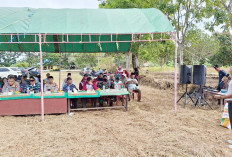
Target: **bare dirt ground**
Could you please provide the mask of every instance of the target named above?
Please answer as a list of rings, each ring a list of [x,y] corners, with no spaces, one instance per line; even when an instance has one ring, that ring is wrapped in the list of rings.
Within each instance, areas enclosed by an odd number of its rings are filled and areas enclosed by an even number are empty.
[[[40,156],[44,157],[51,156],[102,156],[111,157],[116,156],[120,157],[163,156],[187,156],[185,157],[194,156],[214,156],[221,157],[232,156],[232,151],[228,149],[227,140],[232,137],[232,133],[227,129],[219,126],[221,115],[218,107],[214,106],[216,110],[210,110],[206,107],[190,109],[190,104],[184,109],[182,105],[178,105],[178,112],[176,116],[174,113],[174,94],[173,89],[162,89],[141,85],[142,95],[143,102],[137,102],[133,99],[129,104],[129,111],[119,110],[105,110],[97,111],[75,112],[74,116],[62,115],[45,115],[45,122],[40,122],[40,116],[12,116],[0,117],[0,156]],[[63,77],[67,74],[63,73]]]

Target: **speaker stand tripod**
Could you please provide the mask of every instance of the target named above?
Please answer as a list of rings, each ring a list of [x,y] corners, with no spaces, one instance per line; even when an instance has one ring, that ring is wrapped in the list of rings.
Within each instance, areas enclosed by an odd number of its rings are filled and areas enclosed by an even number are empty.
[[[192,106],[192,108],[197,106],[198,104],[198,107],[202,106],[202,99],[204,101],[206,105],[207,105],[213,110],[212,106],[207,102],[203,94],[203,89],[201,85],[200,84],[200,88],[197,94],[196,99],[196,100]]]
[[[186,88],[185,93],[181,96],[177,102],[177,103],[183,98],[185,98],[184,105],[184,109],[187,104],[187,102],[188,96],[190,98],[193,103],[194,103],[193,99],[192,98],[188,92],[187,89],[187,85],[189,84],[186,84]]]

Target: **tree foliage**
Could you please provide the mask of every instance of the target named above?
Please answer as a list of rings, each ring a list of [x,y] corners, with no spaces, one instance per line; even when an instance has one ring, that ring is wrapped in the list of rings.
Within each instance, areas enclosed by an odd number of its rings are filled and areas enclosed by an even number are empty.
[[[214,36],[211,36],[196,28],[188,32],[186,40],[186,44],[187,43],[184,47],[184,58],[185,64],[203,64],[209,61],[210,58],[218,52],[219,48],[219,43],[218,39]]]
[[[16,63],[17,59],[21,54],[22,53],[16,52],[0,52],[0,67],[4,67],[3,66],[7,67],[11,66],[11,65]]]
[[[232,43],[231,38],[232,36],[229,34],[216,34],[217,39],[218,38],[220,46],[219,50],[213,57],[212,55],[211,62],[212,64],[216,64],[224,66],[231,66],[232,55],[231,51],[232,53]]]

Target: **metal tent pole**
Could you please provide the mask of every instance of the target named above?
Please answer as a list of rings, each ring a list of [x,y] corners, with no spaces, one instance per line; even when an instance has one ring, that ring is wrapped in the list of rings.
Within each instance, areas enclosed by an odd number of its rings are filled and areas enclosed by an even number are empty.
[[[127,55],[127,56],[128,69],[127,70],[129,74],[129,78],[130,76],[130,56],[132,47],[132,43],[131,41],[129,51]]]
[[[39,41],[40,55],[40,73],[41,87],[41,120],[44,121],[44,98],[43,83],[43,61],[42,46],[42,41],[41,37],[42,38],[41,34],[39,34]]]
[[[172,35],[173,41],[174,39],[175,47],[175,77],[174,81],[175,91],[175,114],[177,114],[177,72],[178,74],[177,69],[177,48],[178,50],[177,39],[176,32],[173,32]]]
[[[63,90],[61,88],[61,53],[59,51],[59,90]]]

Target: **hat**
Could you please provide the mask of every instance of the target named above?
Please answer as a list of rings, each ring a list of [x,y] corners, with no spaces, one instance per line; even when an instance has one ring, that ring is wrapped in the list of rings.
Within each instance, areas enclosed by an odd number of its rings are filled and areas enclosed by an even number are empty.
[[[35,78],[34,77],[30,77],[29,81],[30,80],[31,81],[35,81]]]
[[[121,70],[123,68],[120,66],[118,66],[118,69]]]

